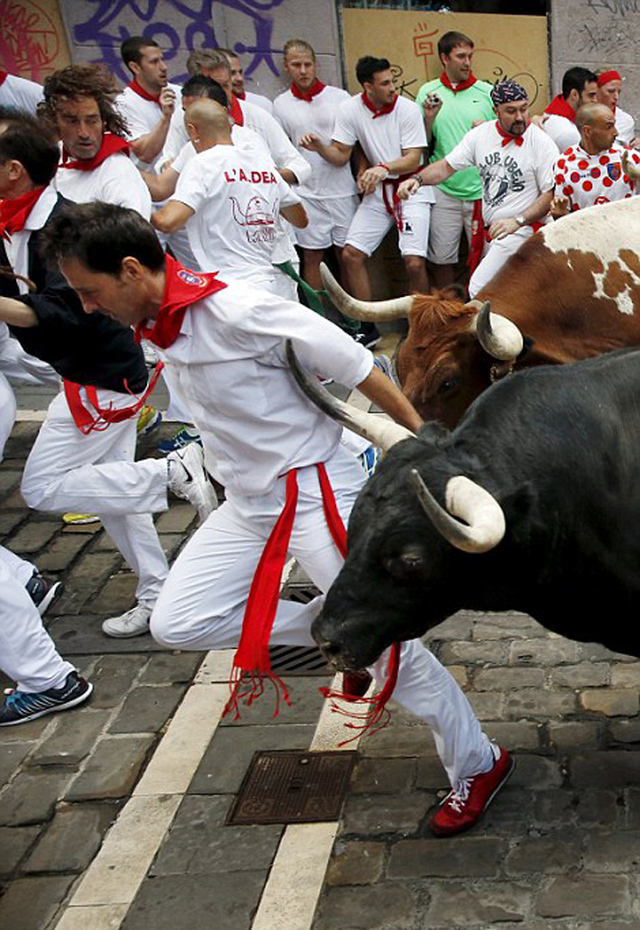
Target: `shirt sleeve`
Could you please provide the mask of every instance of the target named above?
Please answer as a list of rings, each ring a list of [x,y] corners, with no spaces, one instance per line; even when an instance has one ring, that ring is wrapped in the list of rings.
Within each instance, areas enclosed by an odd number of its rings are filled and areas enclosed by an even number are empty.
[[[195,157],[190,159],[181,172],[178,179],[175,192],[171,199],[179,201],[197,212],[210,195],[206,181],[206,177],[212,173],[202,169],[200,157]]]
[[[554,185],[554,168],[557,157],[557,150],[555,144],[540,130],[536,135],[536,147],[535,166],[534,170],[539,189],[541,193],[547,192],[553,189]]]
[[[304,183],[311,177],[312,167],[293,145],[281,126],[269,113],[254,106],[251,116],[251,122],[266,140],[271,156],[279,170],[289,170],[295,175],[298,183]]]
[[[408,105],[402,107],[400,123],[401,136],[400,140],[402,149],[405,150],[411,148],[423,148],[427,146],[427,141],[423,118],[420,109],[411,101],[405,101]]]
[[[353,114],[353,106],[352,99],[342,102],[337,111],[332,136],[333,140],[348,146],[353,147],[358,140],[357,131]]]
[[[278,174],[276,174],[277,184],[277,189],[280,200],[280,206],[287,207],[302,203],[301,199],[292,187]]]
[[[114,162],[105,173],[104,181],[101,192],[101,197],[104,201],[125,207],[134,209],[146,219],[150,219],[152,208],[152,203],[150,193],[138,170],[126,155],[117,155],[108,160]]]
[[[446,162],[455,170],[476,166],[476,152],[477,130],[482,127],[476,127],[465,134],[461,141],[445,156]]]
[[[171,168],[179,174],[183,172],[188,163],[196,154],[195,150],[191,142],[187,142],[180,150],[171,164]]]

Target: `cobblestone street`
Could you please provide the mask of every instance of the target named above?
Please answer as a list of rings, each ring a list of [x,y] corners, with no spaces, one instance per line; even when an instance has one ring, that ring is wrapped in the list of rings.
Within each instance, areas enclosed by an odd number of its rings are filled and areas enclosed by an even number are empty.
[[[615,930],[640,927],[640,724],[639,719],[640,661],[553,636],[522,614],[479,615],[461,612],[430,633],[429,644],[466,691],[488,734],[515,753],[517,769],[477,830],[454,839],[433,839],[426,825],[429,811],[444,793],[445,775],[423,727],[395,707],[389,727],[357,743],[358,757],[340,824],[228,826],[224,822],[255,750],[316,749],[323,701],[317,690],[329,677],[287,677],[294,704],[275,718],[268,692],[236,721],[219,718],[227,691],[230,654],[167,653],[145,636],[127,640],[108,639],[100,631],[101,620],[133,605],[134,581],[99,525],[64,527],[59,516],[28,512],[19,493],[20,472],[39,424],[18,422],[0,468],[0,526],[7,546],[65,584],[65,593],[47,614],[47,625],[59,648],[96,686],[90,703],[78,709],[0,731],[0,926],[13,930],[149,930],[311,930],[486,930],[493,927],[533,930]],[[196,523],[192,507],[174,500],[156,524],[171,559]],[[314,878],[306,861],[320,846],[320,837],[332,851],[326,870],[320,856]],[[294,907],[316,881],[307,914]],[[338,727],[332,747],[351,732]],[[159,435],[146,441],[151,451]]]

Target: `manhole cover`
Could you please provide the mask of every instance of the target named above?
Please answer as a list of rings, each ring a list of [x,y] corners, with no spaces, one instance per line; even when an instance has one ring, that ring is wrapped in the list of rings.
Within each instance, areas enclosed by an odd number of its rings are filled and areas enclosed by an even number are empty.
[[[357,753],[337,751],[321,752],[294,752],[264,751],[255,753],[227,822],[233,824],[307,823],[306,822],[338,821]]]

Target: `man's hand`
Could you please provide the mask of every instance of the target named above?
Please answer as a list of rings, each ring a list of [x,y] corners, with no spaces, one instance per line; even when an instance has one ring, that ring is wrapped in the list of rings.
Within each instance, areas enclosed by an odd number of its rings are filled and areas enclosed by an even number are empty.
[[[571,212],[571,203],[570,198],[560,195],[556,195],[552,200],[550,206],[550,214],[554,220],[555,220],[567,215]]]
[[[418,190],[421,186],[418,180],[414,177],[407,179],[400,184],[396,192],[399,199],[406,200]]]
[[[174,111],[175,107],[175,93],[170,87],[166,87],[160,92],[159,103],[162,113],[165,118],[170,118]]]
[[[302,136],[299,140],[299,145],[307,150],[319,153],[322,144],[320,138],[316,135],[312,133],[309,133]]]
[[[489,236],[490,240],[498,239],[502,239],[521,228],[519,222],[514,218],[505,218],[494,221],[489,228]]]
[[[366,195],[374,192],[379,183],[385,180],[390,173],[386,167],[378,165],[367,169],[358,177],[357,185],[360,192]]]
[[[432,124],[443,105],[443,101],[435,94],[427,94],[423,102],[422,106],[425,122]]]

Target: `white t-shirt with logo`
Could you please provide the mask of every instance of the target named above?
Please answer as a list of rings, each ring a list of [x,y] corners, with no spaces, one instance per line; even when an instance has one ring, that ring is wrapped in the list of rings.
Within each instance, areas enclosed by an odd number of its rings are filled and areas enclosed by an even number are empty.
[[[300,199],[279,175],[272,160],[235,146],[219,144],[191,158],[181,172],[173,199],[190,206],[196,212],[186,224],[190,245],[203,271],[215,271],[246,279],[264,277],[265,273],[273,274],[273,251],[277,236],[276,221],[281,206],[289,206],[300,203]]]
[[[309,132],[317,135],[323,143],[328,144],[332,141],[337,108],[351,98],[347,91],[333,86],[326,86],[323,90],[308,102],[297,97],[289,90],[276,97],[273,106],[275,118],[279,121],[291,141],[311,166],[312,174],[308,181],[298,186],[297,191],[301,197],[318,200],[334,199],[357,194],[357,188],[348,163],[342,167],[337,167],[330,164],[316,152],[307,151],[298,144],[301,137]]]
[[[38,104],[43,100],[43,89],[41,85],[30,80],[7,73],[6,78],[0,86],[0,106],[5,106],[25,111],[32,115],[36,115]]]
[[[584,209],[591,206],[616,201],[634,196],[636,189],[635,181],[631,180],[625,173],[622,164],[622,158],[625,148],[616,142],[610,149],[595,155],[590,155],[579,145],[570,147],[557,161],[555,167],[555,177],[556,193],[569,198],[572,210]],[[629,159],[636,167],[640,166],[640,154],[634,150],[627,150]]]
[[[58,167],[53,183],[57,191],[70,201],[77,203],[85,203],[101,201],[135,209],[146,219],[150,219],[152,204],[150,193],[138,170],[131,159],[124,152],[116,152],[108,157],[103,163],[93,170],[85,171],[79,169]]]
[[[515,141],[505,141],[496,128],[496,121],[484,123],[470,130],[461,141],[446,157],[446,162],[456,170],[473,166],[478,168],[482,182],[483,219],[486,226],[496,220],[517,216],[529,207],[541,193],[549,191],[553,188],[553,169],[558,153],[555,145],[544,131],[531,123],[522,136],[522,145],[518,146]]]

